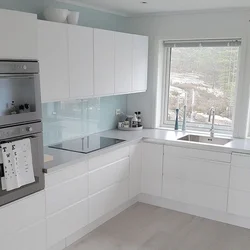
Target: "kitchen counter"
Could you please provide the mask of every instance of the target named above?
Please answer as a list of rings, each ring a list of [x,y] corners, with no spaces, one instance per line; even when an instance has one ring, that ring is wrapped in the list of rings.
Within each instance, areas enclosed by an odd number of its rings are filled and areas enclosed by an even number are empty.
[[[112,151],[121,147],[128,146],[134,143],[136,143],[142,140],[150,142],[182,147],[187,147],[197,149],[229,153],[235,152],[240,153],[245,153],[250,154],[250,139],[234,139],[230,142],[225,145],[215,145],[184,141],[180,141],[177,139],[189,134],[206,135],[206,136],[210,135],[208,133],[186,132],[173,131],[165,129],[145,129],[141,131],[127,131],[111,130],[99,133],[97,135],[105,137],[115,138],[124,140],[126,141],[88,154],[77,153],[45,147],[44,149],[44,153],[53,157],[53,160],[46,162],[44,166],[44,173],[50,173],[58,170],[69,165],[72,165],[80,161],[94,157],[99,155],[105,153]],[[218,135],[218,137],[224,137],[219,135]]]

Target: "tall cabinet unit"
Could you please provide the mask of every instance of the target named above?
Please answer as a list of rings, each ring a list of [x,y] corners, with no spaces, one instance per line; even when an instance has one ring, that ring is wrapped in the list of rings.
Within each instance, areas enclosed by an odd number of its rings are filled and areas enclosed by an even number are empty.
[[[133,75],[132,92],[142,92],[147,90],[147,86],[148,68],[148,37],[144,36],[137,35],[133,35]]]
[[[37,53],[37,15],[32,14],[28,13],[13,11],[0,9],[0,31],[1,35],[0,44],[0,58],[2,59],[36,60],[38,56]]]
[[[114,74],[115,70],[115,32],[111,31],[95,29],[94,32],[94,94],[97,96],[106,95],[110,95],[114,94],[115,90]]]
[[[128,93],[132,91],[132,76],[133,54],[133,35],[129,34],[116,32],[115,35],[115,93],[117,94]]]
[[[69,98],[69,85],[68,54],[67,29],[67,25],[63,24],[49,22],[43,21],[38,21],[38,48],[40,67],[41,94],[42,98],[42,102],[56,101]]]
[[[69,57],[69,62],[70,84],[70,98],[90,97],[94,95],[93,76],[93,66],[94,68],[93,61],[94,46],[93,35],[93,29],[85,27],[69,25],[68,28]]]

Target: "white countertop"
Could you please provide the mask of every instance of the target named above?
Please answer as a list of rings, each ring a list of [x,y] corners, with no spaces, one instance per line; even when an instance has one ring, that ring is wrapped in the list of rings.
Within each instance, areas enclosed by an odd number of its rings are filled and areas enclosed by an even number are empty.
[[[125,142],[100,150],[94,152],[86,155],[80,153],[66,152],[62,150],[52,149],[45,148],[45,153],[54,156],[54,161],[45,164],[44,172],[49,173],[59,170],[64,167],[75,164],[77,162],[97,156],[101,154],[106,153],[115,149],[141,141],[143,139],[146,141],[163,144],[182,147],[186,147],[204,150],[229,153],[235,152],[240,153],[245,153],[250,154],[250,139],[236,139],[232,138],[232,141],[224,145],[214,145],[194,142],[182,141],[178,141],[179,138],[189,134],[206,135],[207,137],[210,133],[184,132],[180,132],[163,129],[145,129],[141,131],[127,131],[111,130],[103,132],[96,134],[105,137],[115,138],[125,140]]]

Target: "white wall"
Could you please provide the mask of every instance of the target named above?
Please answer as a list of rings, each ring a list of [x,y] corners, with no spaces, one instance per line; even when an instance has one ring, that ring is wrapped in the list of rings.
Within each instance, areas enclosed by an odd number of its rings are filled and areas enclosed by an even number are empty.
[[[128,18],[126,22],[126,31],[150,36],[149,49],[149,60],[148,91],[145,93],[132,95],[128,97],[128,110],[131,114],[133,110],[141,110],[142,112],[145,126],[151,128],[157,127],[159,123],[158,115],[156,111],[161,109],[158,107],[161,91],[159,85],[157,88],[157,81],[161,76],[160,72],[158,72],[159,50],[159,42],[163,39],[184,39],[229,38],[243,38],[240,77],[239,79],[241,88],[238,95],[244,95],[244,98],[240,96],[241,103],[236,105],[238,110],[240,107],[244,115],[248,110],[248,99],[245,95],[249,95],[250,76],[248,76],[246,68],[250,68],[250,54],[248,51],[248,40],[250,11],[224,11],[222,12],[184,13],[160,16],[149,16]],[[247,120],[246,116],[242,117],[235,117],[241,120],[240,124],[235,127],[236,137],[244,137],[245,135]],[[244,103],[241,102],[245,99]]]

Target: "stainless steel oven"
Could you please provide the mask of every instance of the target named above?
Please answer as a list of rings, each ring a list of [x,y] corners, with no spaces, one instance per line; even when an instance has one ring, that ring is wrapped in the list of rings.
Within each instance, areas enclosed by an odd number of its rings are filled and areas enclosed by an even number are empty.
[[[31,146],[32,162],[34,172],[35,182],[7,192],[0,182],[0,206],[29,195],[38,191],[44,189],[44,176],[43,172],[44,160],[43,149],[42,128],[41,115],[42,117],[41,106],[41,100],[39,76],[39,63],[36,61],[0,61],[0,145],[7,142],[12,142],[23,139],[28,138],[30,139]],[[0,176],[3,177],[5,173],[3,163],[0,162]]]
[[[3,127],[23,123],[27,123],[41,120],[41,99],[39,77],[39,63],[36,61],[0,61],[0,127]]]
[[[36,192],[44,189],[44,179],[43,168],[44,162],[43,153],[42,130],[42,125],[41,121],[36,123],[32,123],[3,128],[0,129],[0,144],[7,142],[15,141],[20,139],[29,138],[31,143],[31,149],[34,172],[35,178],[35,182],[24,186],[20,188],[10,191],[3,190],[0,182],[0,206],[8,203]],[[4,171],[3,164],[0,164],[0,176],[3,177],[4,175]]]

